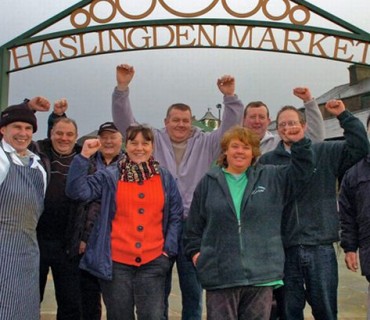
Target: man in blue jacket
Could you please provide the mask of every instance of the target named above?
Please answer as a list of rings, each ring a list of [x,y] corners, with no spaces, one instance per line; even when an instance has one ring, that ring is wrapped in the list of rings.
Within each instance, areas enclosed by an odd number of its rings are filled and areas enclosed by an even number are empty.
[[[345,253],[345,262],[348,269],[354,272],[358,271],[358,253],[359,255],[362,275],[370,282],[370,201],[369,192],[370,194],[370,155],[368,155],[345,173],[341,185],[339,197],[339,210],[341,225],[341,246]],[[370,286],[369,284],[368,294],[367,319],[370,319]],[[370,114],[367,120],[367,130],[370,134]]]
[[[284,270],[285,296],[284,311],[286,320],[303,320],[303,312],[306,301],[311,305],[313,315],[315,319],[322,319],[333,320],[337,319],[337,302],[338,268],[333,243],[339,241],[339,223],[336,196],[336,186],[337,178],[343,175],[345,171],[366,155],[368,151],[368,142],[366,132],[361,122],[348,111],[346,111],[343,102],[339,100],[331,100],[326,104],[326,108],[329,112],[337,117],[341,126],[344,130],[344,141],[326,142],[313,144],[313,148],[316,170],[305,191],[285,207],[282,220],[282,235],[286,258]],[[277,117],[277,130],[282,140],[274,151],[267,153],[260,158],[262,164],[286,164],[290,162],[290,147],[292,143],[287,137],[285,133],[289,127],[300,126],[306,126],[303,116],[296,108],[287,105],[279,111]]]

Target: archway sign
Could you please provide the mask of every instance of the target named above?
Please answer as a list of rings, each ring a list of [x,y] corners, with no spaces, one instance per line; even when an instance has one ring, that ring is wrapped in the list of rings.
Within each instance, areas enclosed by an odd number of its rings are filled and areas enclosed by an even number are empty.
[[[8,101],[9,79],[10,73],[46,64],[90,56],[117,52],[153,49],[188,48],[217,48],[255,50],[303,55],[364,65],[370,65],[370,34],[315,6],[307,1],[299,0],[253,0],[249,1],[225,0],[111,0],[83,0],[0,47],[0,105],[4,107]],[[64,31],[49,31],[58,27]]]

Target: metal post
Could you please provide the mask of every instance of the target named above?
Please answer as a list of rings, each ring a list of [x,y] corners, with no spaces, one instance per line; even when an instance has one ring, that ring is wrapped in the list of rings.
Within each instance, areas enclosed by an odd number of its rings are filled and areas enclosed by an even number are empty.
[[[221,111],[222,105],[221,104],[217,104],[216,107],[218,110],[218,118],[221,123]]]
[[[4,109],[8,106],[9,90],[9,75],[8,70],[9,72],[10,55],[8,50],[4,47],[0,47],[0,110]]]

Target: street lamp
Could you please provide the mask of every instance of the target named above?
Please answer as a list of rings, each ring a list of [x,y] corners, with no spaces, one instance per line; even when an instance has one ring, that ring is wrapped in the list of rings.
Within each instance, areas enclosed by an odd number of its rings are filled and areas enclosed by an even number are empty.
[[[221,104],[217,104],[216,107],[218,110],[218,117],[220,123],[221,121],[221,111],[222,105]]]

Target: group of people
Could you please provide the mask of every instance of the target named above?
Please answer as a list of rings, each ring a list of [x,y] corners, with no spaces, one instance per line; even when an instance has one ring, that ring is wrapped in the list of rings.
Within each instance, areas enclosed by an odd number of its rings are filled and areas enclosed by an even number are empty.
[[[367,200],[357,200],[366,195],[366,170],[369,144],[365,128],[360,121],[348,111],[341,100],[329,100],[325,107],[328,112],[337,117],[344,132],[344,141],[324,141],[325,131],[320,109],[308,88],[295,88],[292,93],[304,102],[305,115],[293,106],[285,106],[276,114],[277,135],[267,131],[270,123],[269,108],[261,101],[253,101],[245,107],[235,93],[235,79],[228,74],[218,79],[217,86],[223,97],[225,106],[220,129],[207,133],[192,125],[191,107],[183,103],[175,103],[168,108],[163,129],[151,128],[135,121],[129,98],[129,86],[135,74],[134,67],[124,64],[116,67],[117,84],[112,95],[112,122],[103,123],[99,128],[97,139],[87,139],[81,148],[77,142],[77,124],[66,116],[67,100],[56,101],[48,123],[48,138],[32,143],[32,133],[38,129],[34,111],[47,111],[51,105],[45,98],[39,97],[5,109],[0,118],[1,145],[0,152],[0,253],[4,261],[0,266],[0,319],[38,319],[49,267],[52,271],[58,308],[57,319],[101,319],[101,296],[106,307],[108,320],[133,319],[167,319],[173,267],[176,263],[182,298],[182,320],[202,319],[202,293],[206,291],[206,311],[208,319],[302,319],[306,301],[310,304],[315,319],[337,319],[338,266],[333,244],[339,240],[341,226],[347,266],[354,271],[358,269],[356,251],[367,245]],[[341,224],[337,207],[337,180],[344,176],[340,196]],[[367,272],[365,249],[360,249],[362,271]]]

